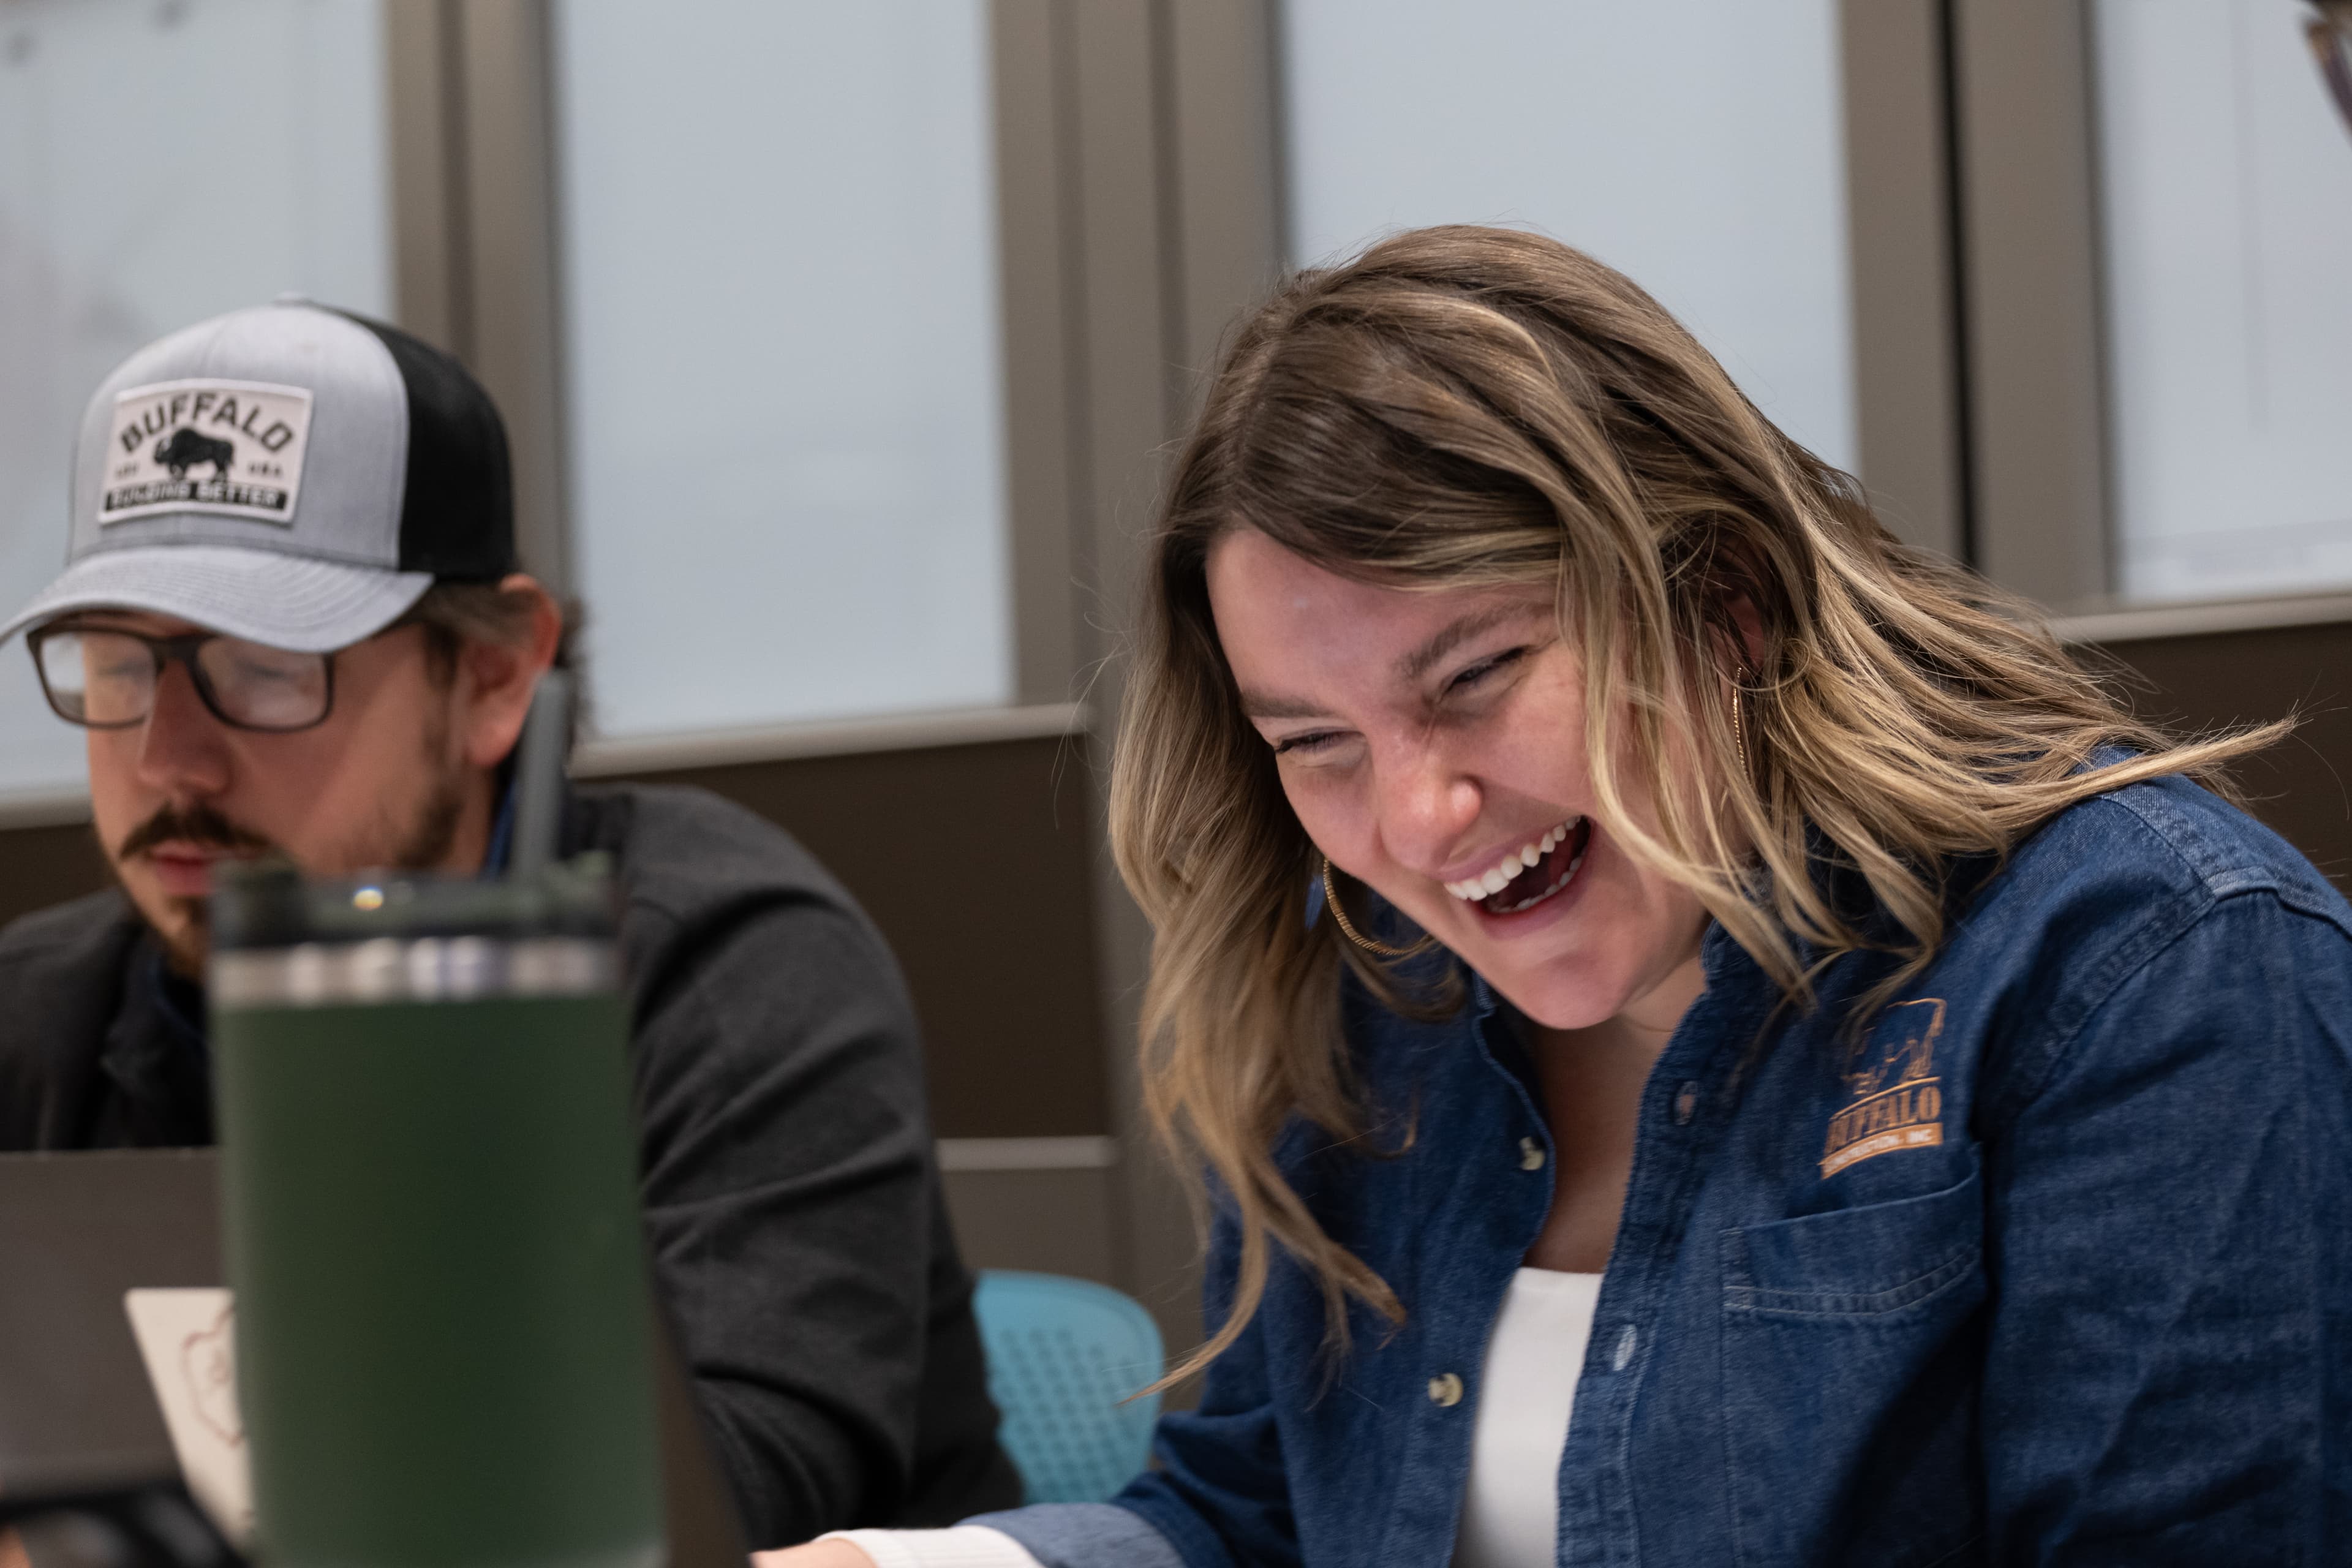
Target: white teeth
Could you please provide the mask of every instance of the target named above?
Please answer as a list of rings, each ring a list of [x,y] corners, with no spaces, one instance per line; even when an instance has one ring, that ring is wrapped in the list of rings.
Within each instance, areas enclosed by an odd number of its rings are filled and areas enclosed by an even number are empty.
[[[1466,901],[1475,901],[1494,896],[1525,871],[1537,866],[1542,858],[1567,838],[1582,819],[1579,818],[1553,826],[1538,838],[1507,854],[1496,865],[1481,875],[1445,884],[1449,893]]]
[[[1581,865],[1584,857],[1580,853],[1570,864],[1559,879],[1548,887],[1521,901],[1508,907],[1501,912],[1507,913],[1520,912],[1544,901],[1563,889],[1573,880]]]

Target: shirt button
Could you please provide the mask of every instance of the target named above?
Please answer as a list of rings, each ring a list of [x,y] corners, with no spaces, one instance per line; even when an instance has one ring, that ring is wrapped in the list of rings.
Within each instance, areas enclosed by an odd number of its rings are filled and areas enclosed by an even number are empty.
[[[1628,1324],[1623,1329],[1615,1345],[1612,1363],[1612,1371],[1623,1372],[1634,1354],[1638,1339],[1637,1332],[1633,1325]]]
[[[1546,1154],[1543,1147],[1534,1137],[1522,1137],[1519,1142],[1520,1167],[1523,1171],[1534,1172],[1542,1168],[1546,1162]]]
[[[1699,1100],[1699,1086],[1694,1079],[1681,1085],[1674,1102],[1674,1120],[1677,1125],[1689,1125],[1695,1118]]]
[[[1464,1384],[1458,1375],[1450,1372],[1431,1378],[1427,1384],[1427,1395],[1432,1403],[1441,1407],[1451,1407],[1459,1403],[1464,1394]]]

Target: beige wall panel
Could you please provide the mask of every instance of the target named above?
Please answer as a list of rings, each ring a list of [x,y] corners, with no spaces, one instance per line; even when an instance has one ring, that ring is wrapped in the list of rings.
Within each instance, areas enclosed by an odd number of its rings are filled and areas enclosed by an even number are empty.
[[[1183,437],[1218,348],[1235,318],[1271,288],[1282,273],[1281,154],[1271,0],[1159,0],[1154,6],[1162,301],[1158,344],[1163,449],[1114,504],[1132,507],[1138,489],[1153,500],[1168,461]],[[1133,1062],[1132,1010],[1146,972],[1149,931],[1123,890],[1113,887],[1104,900],[1107,979],[1124,1000],[1125,1054],[1117,1079],[1128,1121],[1122,1128],[1134,1289],[1151,1307],[1177,1353],[1199,1342],[1199,1232],[1181,1184],[1139,1121]],[[1107,603],[1129,616],[1129,586],[1137,579],[1132,530],[1122,529],[1100,547]],[[1118,340],[1122,355],[1142,353],[1140,331]]]
[[[1080,590],[1076,575],[1078,388],[1084,383],[1072,358],[1080,341],[1069,319],[1076,232],[1066,213],[1076,149],[1066,148],[1063,121],[1075,112],[1067,92],[1068,58],[1053,0],[995,0],[991,14],[1007,448],[1008,516],[1012,531],[1016,698],[1027,704],[1071,700],[1079,676]]]
[[[5,867],[5,876],[0,876],[0,928],[25,914],[98,890],[109,884],[111,876],[89,822],[79,822],[0,829],[0,867]]]
[[[2077,0],[1953,0],[1957,23],[1957,79],[1961,112],[1962,275],[1971,352],[1968,369],[1978,563],[1996,582],[2057,607],[2082,605],[2105,593],[2107,531],[2091,103],[2085,15]]]
[[[452,169],[451,107],[445,88],[455,50],[446,21],[450,8],[436,0],[405,0],[384,7],[387,100],[390,113],[396,324],[436,346],[456,353],[460,325],[468,315],[458,294],[462,282],[454,270],[450,219]]]
[[[1270,290],[1282,270],[1280,152],[1271,0],[1187,0],[1164,5],[1171,171],[1175,186],[1177,331],[1172,342],[1171,406],[1181,421],[1192,414],[1196,395],[1236,314]]]
[[[1114,1131],[1106,1077],[1106,1048],[1092,910],[1096,833],[1090,818],[1089,763],[1082,742],[1039,739],[673,769],[640,775],[652,782],[696,784],[728,797],[789,830],[843,881],[887,939],[905,973],[925,1033],[934,1131],[945,1138],[1092,1136]]]
[[[1126,596],[1159,478],[1160,448],[1171,429],[1162,371],[1174,309],[1168,296],[1168,247],[1158,134],[1152,5],[1146,0],[1064,0],[1061,9],[1076,65],[1076,211],[1083,237],[1076,291],[1081,301],[1087,488],[1082,500],[1092,519],[1080,573],[1097,586],[1108,627],[1127,625]]]
[[[1862,478],[1885,524],[1903,539],[1958,559],[1967,555],[1960,391],[1955,302],[1944,39],[1941,0],[1843,0],[1840,9],[1855,360],[1855,405]]]
[[[505,420],[513,462],[518,539],[525,566],[561,593],[570,583],[562,440],[560,331],[554,237],[549,20],[544,0],[468,0],[459,7],[466,164],[463,252],[473,305],[470,341],[458,350],[498,403]]]
[[[647,783],[700,785],[789,830],[840,879],[870,915],[897,956],[923,1028],[935,1132],[946,1138],[1086,1138],[1113,1131],[1092,906],[1097,833],[1090,820],[1089,764],[1081,744],[1043,738],[634,771],[625,775]],[[86,823],[0,829],[0,922],[105,887],[109,874]]]
[[[1220,340],[1234,315],[1268,289],[1280,271],[1279,153],[1269,0],[1055,0],[1055,20],[1066,43],[1073,114],[1064,123],[1072,195],[1065,209],[1078,257],[1066,297],[1082,352],[1073,356],[1083,526],[1076,563],[1086,594],[1079,657],[1102,659],[1087,694],[1107,738],[1120,699],[1119,637],[1133,624],[1140,549],[1169,461]],[[1149,931],[1104,854],[1097,862],[1097,951],[1108,1002],[1110,1077],[1121,1144],[1130,1152],[1118,1172],[1120,1267],[1125,1286],[1153,1310],[1171,1348],[1197,1344],[1200,1238],[1180,1182],[1142,1124],[1136,1069],[1135,1013],[1148,970]]]
[[[1107,658],[1131,621],[1131,587],[1171,425],[1168,361],[1174,320],[1161,121],[1160,29],[1150,0],[1057,0],[1056,16],[1069,51],[1073,113],[1068,121],[1078,265],[1071,297],[1084,349],[1076,357],[1085,516],[1076,564],[1083,587],[1080,657],[1097,661],[1087,694],[1107,739],[1119,705],[1121,670]],[[1153,1311],[1171,1346],[1198,1342],[1197,1250],[1168,1168],[1148,1152],[1119,1169],[1118,1266],[1125,1286]],[[1097,950],[1108,1005],[1108,1060],[1118,1134],[1128,1148],[1145,1151],[1136,1077],[1136,1011],[1148,967],[1149,931],[1114,871],[1106,847],[1096,858]]]
[[[2352,895],[2352,622],[2253,627],[2231,631],[2115,637],[2095,646],[2091,652],[2118,661],[2133,677],[2124,692],[2140,715],[2184,735],[2295,716],[2301,722],[2289,739],[2237,764],[2231,773],[2250,811],[2305,854],[2347,895]]]
[[[1073,1276],[1120,1287],[1113,1239],[1118,1193],[1112,1169],[947,1172],[941,1179],[963,1258],[970,1268],[1019,1269]]]

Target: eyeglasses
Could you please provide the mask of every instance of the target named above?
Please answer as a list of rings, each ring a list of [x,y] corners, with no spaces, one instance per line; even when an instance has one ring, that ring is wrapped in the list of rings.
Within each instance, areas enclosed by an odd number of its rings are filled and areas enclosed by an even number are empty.
[[[324,721],[333,703],[333,654],[292,652],[227,636],[204,633],[163,637],[110,628],[68,624],[41,628],[27,639],[47,702],[59,718],[92,729],[123,729],[140,724],[152,713],[163,672],[169,662],[183,664],[205,708],[226,725],[248,731],[283,732],[310,729]]]
[[[2352,0],[2313,0],[2315,15],[2306,24],[2307,37],[2335,103],[2345,121],[2348,132],[2352,130]]]

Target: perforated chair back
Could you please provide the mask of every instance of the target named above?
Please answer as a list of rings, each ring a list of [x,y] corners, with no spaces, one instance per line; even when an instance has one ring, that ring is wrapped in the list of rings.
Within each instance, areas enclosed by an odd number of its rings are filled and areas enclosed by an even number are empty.
[[[1164,1351],[1156,1324],[1140,1304],[1113,1289],[1073,1278],[1017,1271],[982,1270],[973,1303],[986,1352],[990,1392],[1003,1416],[999,1438],[1023,1477],[1027,1502],[1106,1501],[1145,1468],[1159,1397],[1128,1398],[1158,1379],[1164,1370]]]

